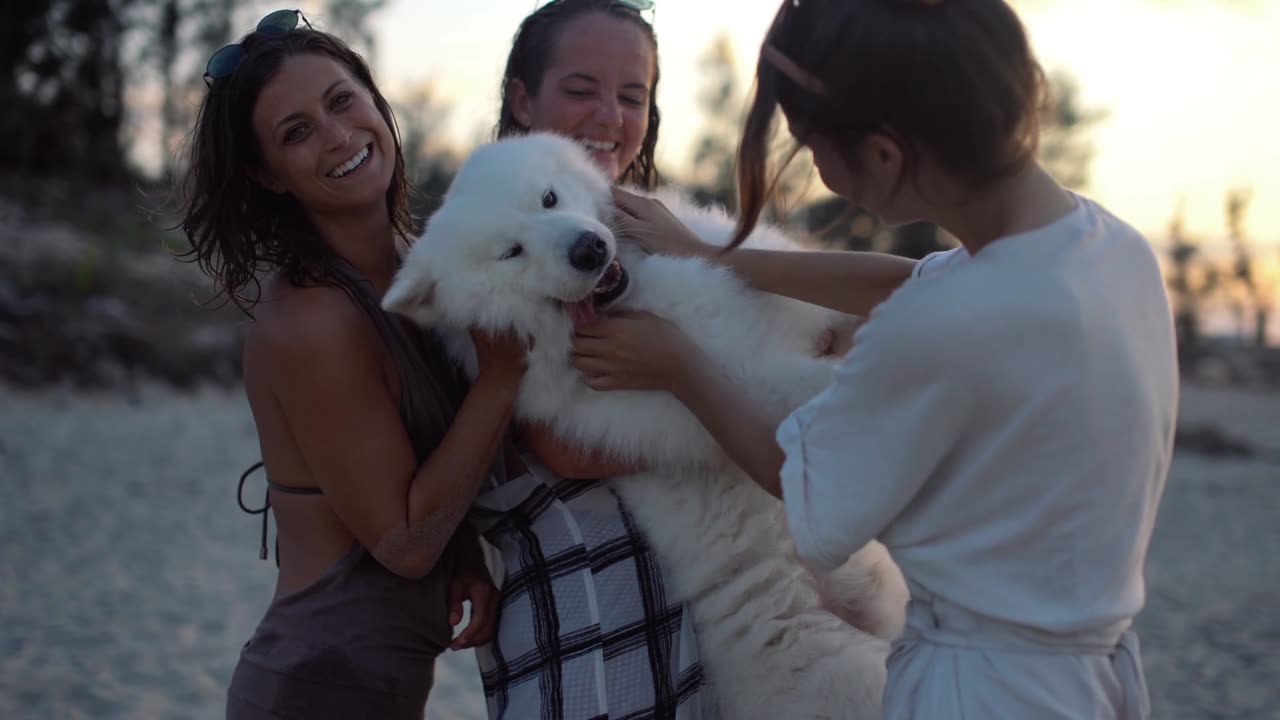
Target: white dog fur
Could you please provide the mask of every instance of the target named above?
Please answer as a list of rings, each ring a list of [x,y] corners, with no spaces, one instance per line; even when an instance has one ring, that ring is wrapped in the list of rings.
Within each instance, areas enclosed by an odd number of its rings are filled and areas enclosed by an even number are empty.
[[[629,272],[629,290],[610,307],[649,311],[673,321],[698,342],[732,380],[780,418],[827,386],[836,360],[815,357],[818,338],[848,317],[807,304],[752,290],[732,272],[704,261],[646,254],[628,243],[616,244],[608,223],[614,214],[608,180],[576,143],[551,135],[539,134],[482,145],[465,162],[422,237],[412,246],[382,305],[443,333],[454,357],[475,374],[475,353],[464,330],[469,326],[495,330],[512,326],[534,342],[515,410],[519,418],[548,422],[565,439],[647,464],[649,471],[612,480],[659,558],[671,599],[688,603],[693,614],[704,669],[725,718],[879,718],[889,636],[900,630],[907,588],[882,545],[871,543],[834,574],[817,578],[796,560],[781,503],[761,490],[731,462],[694,416],[668,393],[633,391],[595,392],[585,386],[569,361],[573,322],[566,307],[591,295],[604,269],[577,270],[568,261],[570,246],[585,232],[595,233]],[[698,208],[673,193],[661,197],[671,211],[708,242],[726,244],[734,223],[720,210]],[[763,225],[747,240],[747,246],[800,249],[775,228]]]

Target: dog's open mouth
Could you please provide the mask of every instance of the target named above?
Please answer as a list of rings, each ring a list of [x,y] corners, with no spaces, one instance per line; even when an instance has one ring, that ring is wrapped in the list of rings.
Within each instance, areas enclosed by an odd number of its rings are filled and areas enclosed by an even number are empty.
[[[629,285],[629,274],[615,258],[606,268],[596,286],[588,296],[575,303],[565,303],[567,308],[576,327],[592,322],[595,318],[598,309],[602,309],[623,295]]]

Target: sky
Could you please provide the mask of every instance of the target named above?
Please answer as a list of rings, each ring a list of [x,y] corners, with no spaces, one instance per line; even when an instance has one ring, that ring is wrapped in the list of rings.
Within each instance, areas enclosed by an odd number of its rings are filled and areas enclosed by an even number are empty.
[[[1247,227],[1280,285],[1280,76],[1280,0],[1012,0],[1047,71],[1064,70],[1077,79],[1084,104],[1106,110],[1106,117],[1091,133],[1096,150],[1088,194],[1143,231],[1158,247],[1164,243],[1170,218],[1181,203],[1188,233],[1210,240],[1210,250],[1223,251],[1225,193],[1232,188],[1252,187]],[[518,24],[542,0],[393,0],[372,18],[377,42],[371,61],[383,92],[394,98],[425,86],[451,109],[435,137],[463,152],[487,138],[496,118],[502,66]],[[736,48],[742,87],[748,87],[758,48],[780,0],[658,0],[655,20],[663,76],[658,96],[664,119],[657,160],[668,175],[679,177],[705,122],[697,104],[701,78],[697,62],[718,34],[727,33]],[[251,10],[273,9],[268,0],[250,0]]]
[[[1089,193],[1148,234],[1162,235],[1178,203],[1184,203],[1188,231],[1209,236],[1222,234],[1226,190],[1244,185],[1254,188],[1248,227],[1257,240],[1280,258],[1280,64],[1280,3],[1265,0],[1026,0],[1014,3],[1029,31],[1035,51],[1047,70],[1063,69],[1077,77],[1085,104],[1106,109],[1107,117],[1093,132],[1096,150]],[[493,123],[497,110],[497,89],[509,44],[521,19],[536,6],[534,0],[394,0],[374,20],[379,34],[374,66],[386,91],[426,84],[452,107],[443,131],[458,147],[471,147]],[[658,0],[655,22],[663,76],[658,99],[664,115],[658,163],[679,172],[704,122],[696,104],[700,79],[696,64],[717,33],[728,33],[737,49],[743,87],[749,86],[751,66],[778,0]]]

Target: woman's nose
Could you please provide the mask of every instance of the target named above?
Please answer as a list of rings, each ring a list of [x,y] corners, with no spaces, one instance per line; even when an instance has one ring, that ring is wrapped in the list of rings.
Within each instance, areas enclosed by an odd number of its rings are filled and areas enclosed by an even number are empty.
[[[619,127],[623,122],[620,104],[616,99],[604,98],[597,106],[595,113],[595,120],[599,123],[608,127]]]

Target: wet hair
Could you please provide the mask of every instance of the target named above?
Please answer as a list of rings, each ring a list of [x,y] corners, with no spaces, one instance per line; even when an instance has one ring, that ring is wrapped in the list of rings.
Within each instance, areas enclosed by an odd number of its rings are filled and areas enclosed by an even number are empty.
[[[500,115],[495,135],[500,138],[530,131],[515,118],[511,103],[511,83],[518,79],[531,97],[539,93],[561,31],[571,20],[589,13],[601,13],[631,23],[642,30],[653,46],[655,59],[653,82],[649,95],[648,128],[636,158],[627,166],[619,180],[653,190],[659,181],[654,159],[660,121],[660,114],[656,99],[659,76],[657,61],[657,39],[652,27],[635,8],[616,0],[552,0],[525,18],[515,36],[502,79]]]
[[[194,129],[187,139],[188,165],[177,189],[182,216],[179,224],[192,246],[178,257],[195,262],[214,282],[217,296],[234,303],[248,315],[260,292],[245,295],[249,285],[260,291],[259,272],[279,270],[294,285],[329,283],[337,256],[309,221],[301,204],[291,195],[272,192],[251,178],[254,172],[263,169],[263,155],[252,125],[253,110],[261,91],[291,56],[314,55],[331,58],[345,68],[371,95],[376,108],[387,123],[395,144],[395,166],[385,200],[394,231],[403,238],[413,236],[413,220],[409,208],[410,184],[406,175],[400,138],[391,107],[374,82],[365,59],[332,34],[303,27],[275,37],[253,32],[241,40],[246,56],[230,76],[213,81],[201,105]]]
[[[781,109],[799,143],[812,133],[846,150],[844,161],[857,170],[853,149],[870,134],[881,133],[898,142],[904,154],[904,177],[914,178],[922,152],[957,179],[978,188],[1014,173],[1033,157],[1038,143],[1038,116],[1045,94],[1045,77],[1033,54],[1021,21],[1004,0],[784,0],[764,41],[756,72],[756,90],[739,147],[738,170],[741,216],[731,247],[741,243],[755,226],[792,151],[771,174],[768,154],[777,109]]]

